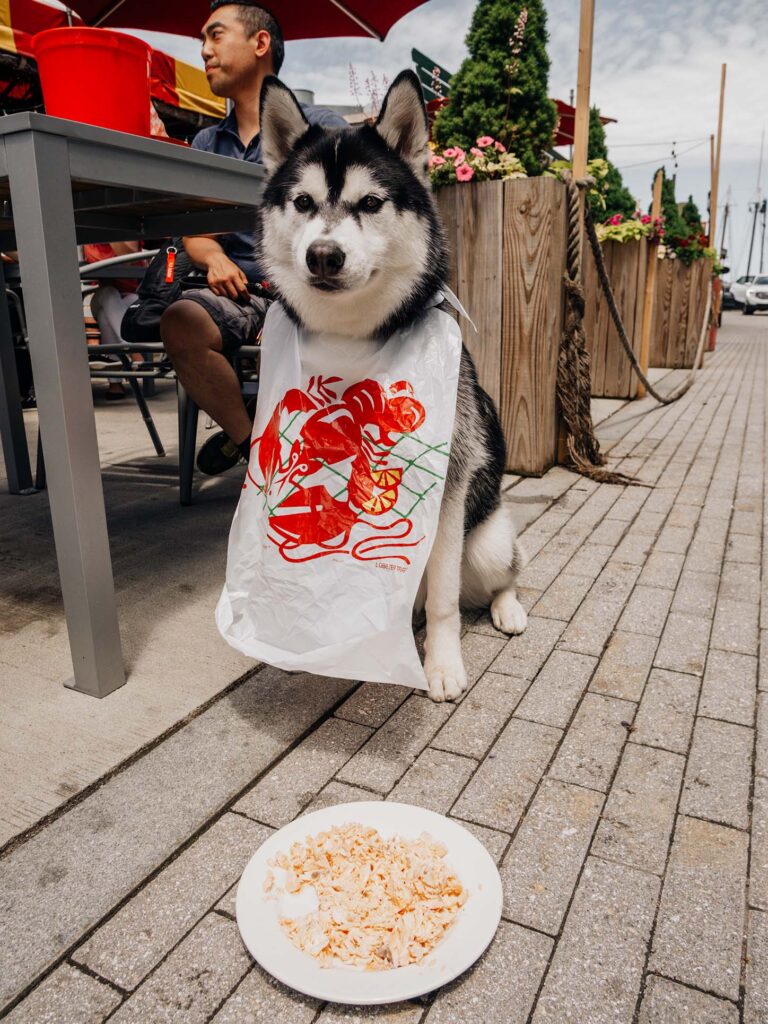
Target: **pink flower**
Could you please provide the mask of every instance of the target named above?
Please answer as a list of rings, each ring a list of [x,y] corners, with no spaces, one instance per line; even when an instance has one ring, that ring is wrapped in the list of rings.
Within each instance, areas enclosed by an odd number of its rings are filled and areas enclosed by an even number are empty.
[[[495,140],[494,145],[495,149],[499,152],[506,152],[507,150],[505,146],[500,142]]]
[[[621,224],[623,219],[621,214],[617,214],[610,218],[609,223],[611,225],[617,225]]]
[[[477,138],[477,145],[481,148],[485,148],[494,144],[494,139],[489,136],[482,136]]]
[[[462,151],[459,156],[454,160],[454,167],[458,167],[465,164],[466,160],[465,159],[465,155]]]
[[[471,154],[477,157],[484,158],[485,155],[482,150],[476,147],[472,147],[470,151]]]
[[[651,221],[651,216],[647,214],[641,216],[641,223],[644,224],[649,224]]]
[[[466,162],[456,167],[456,177],[458,181],[463,182],[470,181],[474,176],[474,170]]]
[[[429,164],[430,168],[438,167],[444,165],[446,162],[444,158],[438,155],[434,155],[430,157]]]
[[[443,157],[449,159],[453,159],[459,156],[462,151],[457,147],[451,147],[443,150]]]

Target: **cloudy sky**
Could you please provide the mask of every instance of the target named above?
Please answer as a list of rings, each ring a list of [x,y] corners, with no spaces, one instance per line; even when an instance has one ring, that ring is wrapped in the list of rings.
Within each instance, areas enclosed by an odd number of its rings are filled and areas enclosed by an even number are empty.
[[[749,238],[749,204],[756,196],[761,132],[768,117],[768,45],[764,0],[729,0],[728,4],[707,0],[597,0],[593,65],[592,101],[619,123],[607,127],[611,158],[622,170],[627,185],[645,207],[649,200],[652,171],[663,163],[671,174],[675,169],[674,150],[677,154],[677,196],[681,200],[692,194],[704,212],[709,185],[709,134],[715,131],[721,62],[728,64],[719,221],[730,189],[730,231],[725,236],[734,277],[745,271]],[[473,0],[429,0],[395,25],[384,43],[362,39],[289,42],[283,76],[291,87],[313,89],[318,103],[352,103],[347,66],[352,62],[362,83],[372,72],[390,79],[410,62],[410,49],[415,46],[450,70],[456,70],[466,54],[464,40],[474,6]],[[576,83],[579,0],[546,0],[549,21],[550,95],[567,100]],[[199,62],[199,44],[195,41],[155,36],[154,43],[186,59]],[[768,186],[768,151],[762,175],[763,196]]]

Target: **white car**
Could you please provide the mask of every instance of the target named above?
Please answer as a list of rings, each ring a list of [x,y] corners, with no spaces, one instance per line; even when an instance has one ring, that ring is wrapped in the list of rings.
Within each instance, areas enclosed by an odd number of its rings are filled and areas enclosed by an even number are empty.
[[[757,275],[754,279],[746,288],[744,303],[742,311],[743,315],[751,315],[758,310],[768,310],[768,275]]]
[[[731,286],[731,293],[734,299],[740,307],[744,304],[747,289],[751,283],[755,280],[755,275],[739,277]]]

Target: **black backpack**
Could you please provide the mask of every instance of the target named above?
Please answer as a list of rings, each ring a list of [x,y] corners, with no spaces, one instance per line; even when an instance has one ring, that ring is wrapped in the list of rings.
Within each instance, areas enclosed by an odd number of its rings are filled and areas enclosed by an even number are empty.
[[[135,343],[160,343],[160,320],[163,313],[170,304],[179,299],[185,287],[207,287],[207,278],[192,262],[185,250],[181,238],[176,238],[159,250],[147,268],[138,289],[138,298],[127,309],[122,320],[120,334],[125,341]],[[166,281],[169,256],[176,249],[172,281]]]

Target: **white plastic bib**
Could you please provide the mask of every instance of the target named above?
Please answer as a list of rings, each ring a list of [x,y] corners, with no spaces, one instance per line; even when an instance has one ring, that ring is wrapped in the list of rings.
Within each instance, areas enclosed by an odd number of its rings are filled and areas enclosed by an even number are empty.
[[[456,320],[433,306],[411,327],[396,332],[385,343],[314,334],[298,328],[276,302],[268,311],[263,332],[260,385],[247,477],[230,532],[226,580],[216,613],[217,626],[228,643],[249,656],[287,670],[426,688],[426,681],[413,638],[411,620],[414,602],[436,533],[453,429],[462,338]]]

